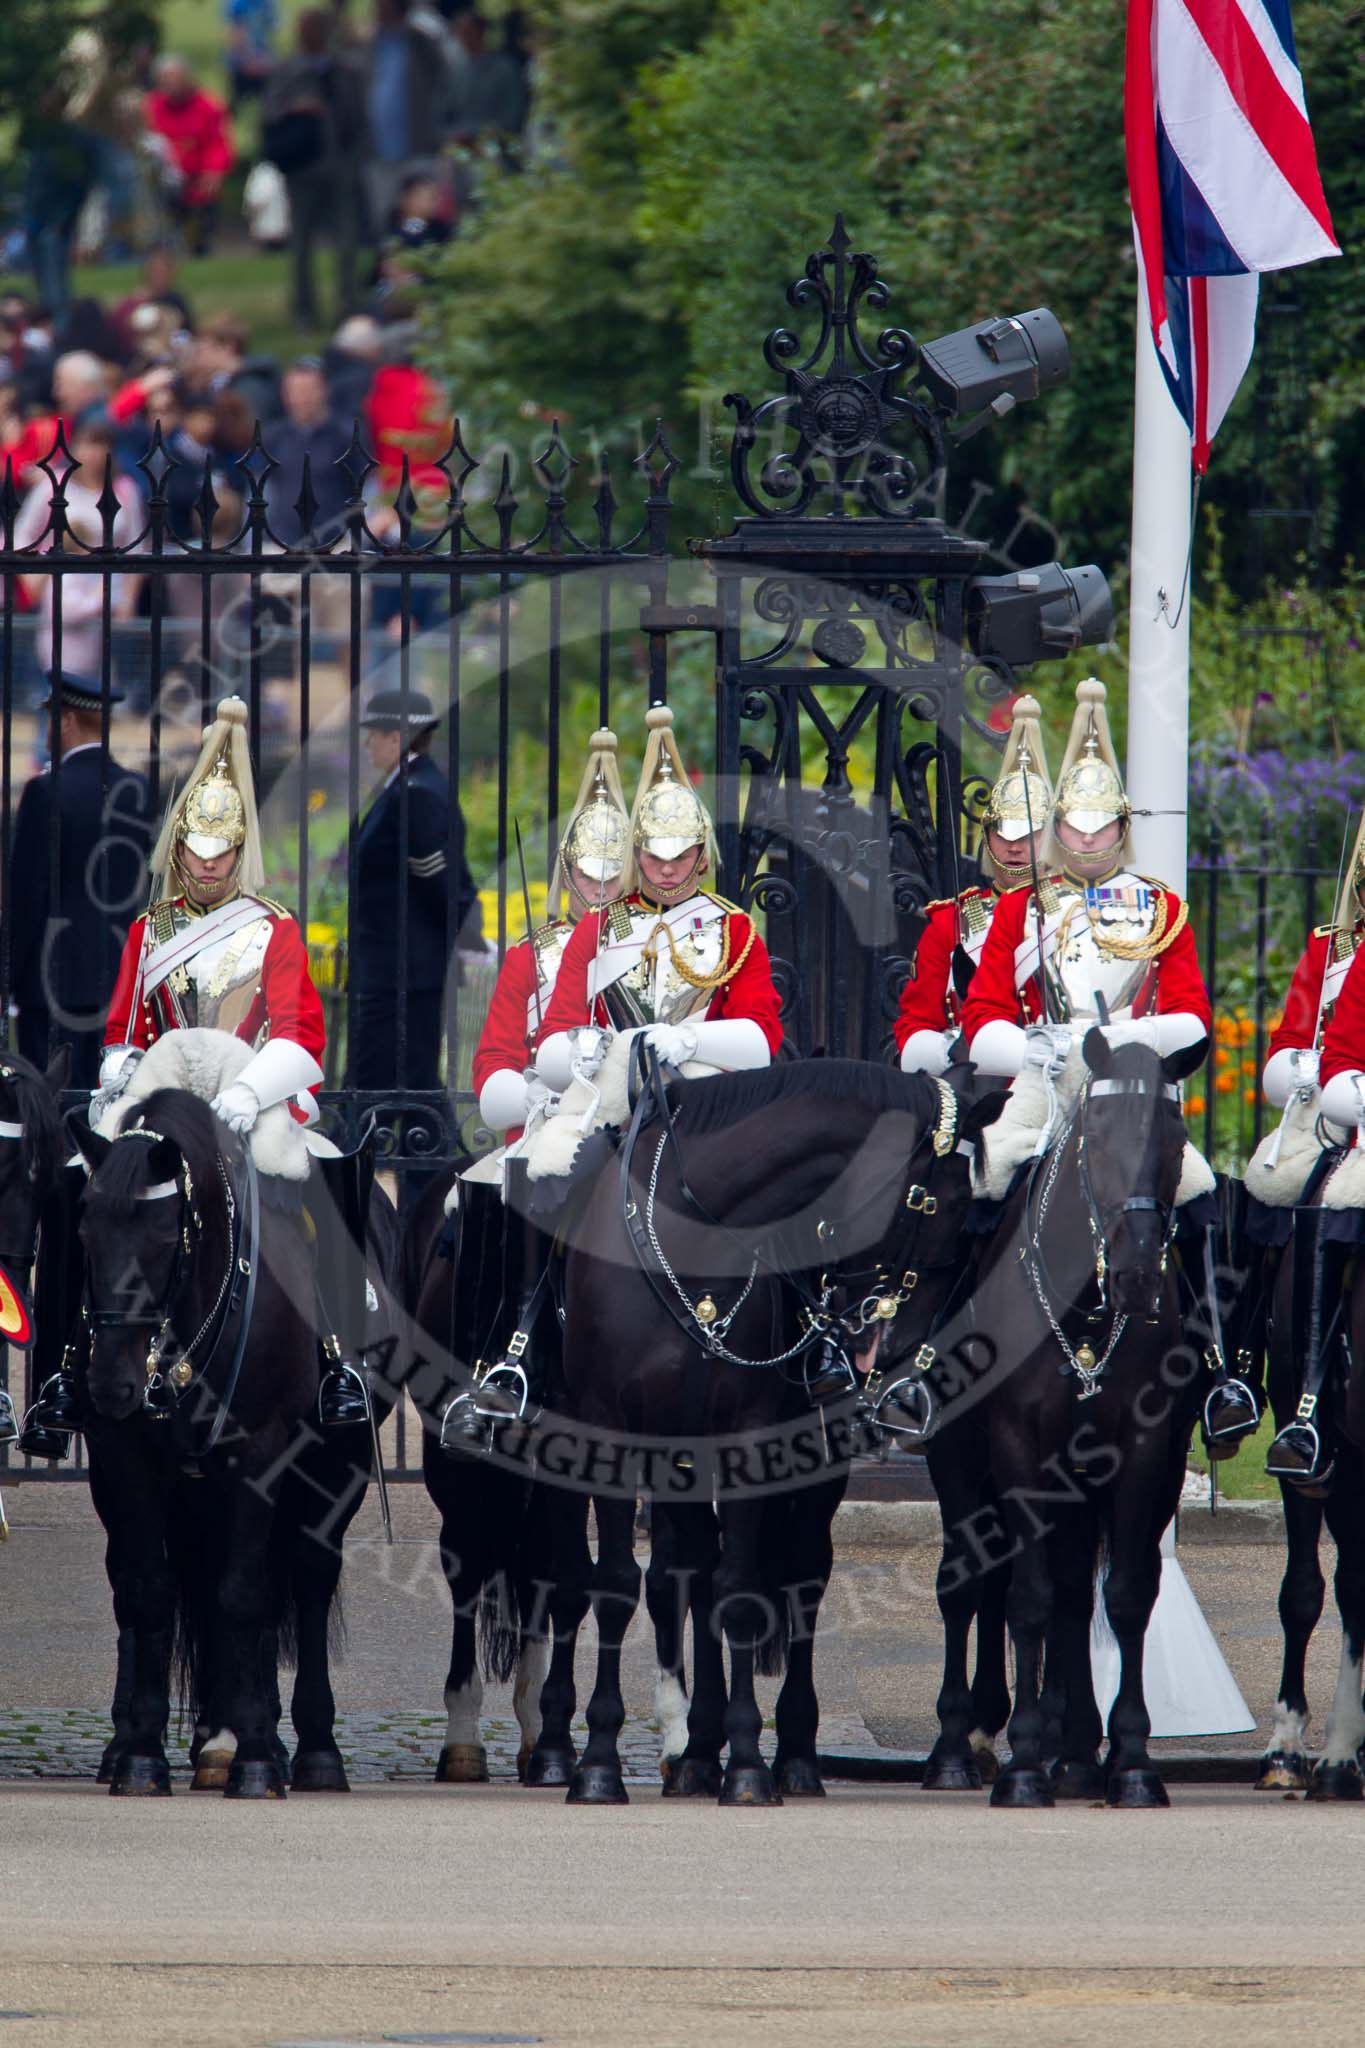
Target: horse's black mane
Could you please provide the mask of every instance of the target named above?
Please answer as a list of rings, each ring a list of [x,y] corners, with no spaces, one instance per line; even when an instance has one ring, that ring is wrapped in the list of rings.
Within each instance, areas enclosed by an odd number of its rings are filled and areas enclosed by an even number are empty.
[[[22,1162],[25,1172],[39,1185],[51,1179],[62,1155],[62,1126],[54,1092],[43,1073],[19,1055],[7,1051],[2,1058],[15,1094],[19,1121],[23,1124]]]
[[[153,1132],[172,1146],[189,1166],[197,1205],[207,1220],[221,1206],[215,1195],[221,1184],[217,1164],[220,1151],[228,1153],[235,1142],[205,1102],[185,1091],[168,1088],[154,1092],[139,1105],[127,1125]],[[164,1169],[152,1165],[159,1147],[143,1138],[119,1136],[89,1181],[86,1204],[112,1216],[131,1216],[136,1200]]]
[[[739,1119],[784,1102],[800,1098],[834,1099],[875,1110],[898,1110],[929,1124],[936,1117],[941,1103],[937,1086],[924,1074],[904,1074],[895,1068],[866,1061],[822,1058],[785,1061],[769,1067],[678,1083],[672,1092],[675,1125],[681,1135],[701,1136],[731,1125]]]

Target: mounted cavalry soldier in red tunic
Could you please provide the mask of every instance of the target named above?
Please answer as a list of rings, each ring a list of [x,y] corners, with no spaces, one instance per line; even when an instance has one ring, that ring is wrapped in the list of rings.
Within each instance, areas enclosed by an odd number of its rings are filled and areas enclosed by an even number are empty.
[[[763,941],[745,913],[700,886],[715,858],[712,821],[691,785],[673,734],[671,710],[657,705],[646,714],[649,736],[641,777],[626,836],[624,870],[608,901],[588,903],[563,950],[541,1024],[535,1070],[546,1104],[576,1083],[591,1087],[616,1033],[638,1033],[664,1063],[692,1077],[766,1065],[782,1040],[779,1006]],[[545,1381],[531,1341],[536,1308],[524,1299],[516,1328],[506,1346],[475,1360],[475,1388],[448,1409],[441,1440],[454,1449],[485,1439],[489,1423],[543,1399]],[[567,884],[572,865],[583,866],[576,826],[571,826],[560,864]],[[521,1205],[515,1158],[507,1191],[509,1208]],[[541,1256],[531,1295],[542,1290],[545,1261]],[[508,1105],[520,1110],[524,1100],[507,1087]],[[481,1102],[493,1090],[496,1074],[481,1084]],[[537,1143],[556,1119],[550,1116],[530,1143]],[[568,1150],[577,1146],[577,1119],[563,1119],[575,1134]]]
[[[210,1107],[235,1133],[250,1134],[262,1112],[283,1104],[300,1124],[317,1123],[312,1090],[323,1080],[324,1018],[299,928],[284,906],[261,894],[264,867],[247,734],[248,708],[239,697],[223,699],[182,791],[170,809],[152,857],[153,895],[149,911],[130,926],[110,1004],[98,1088],[91,1100],[92,1127],[110,1117],[147,1051],[170,1033],[201,1028],[228,1033],[252,1047],[252,1055],[215,1095]],[[370,1408],[357,1357],[363,1341],[364,1273],[351,1248],[362,1243],[373,1167],[372,1144],[352,1155],[314,1156],[310,1164],[332,1199],[309,1201],[317,1242],[319,1292],[333,1336],[331,1369],[323,1375],[318,1416],[327,1426],[367,1421]],[[47,1379],[29,1420],[40,1430],[68,1431],[80,1426],[80,1396],[73,1376],[61,1369]]]
[[[1041,841],[1051,812],[1052,796],[1040,724],[1041,708],[1035,698],[1023,695],[1015,701],[1013,723],[1000,773],[993,787],[983,822],[979,857],[986,880],[964,889],[955,897],[930,904],[910,975],[902,992],[894,1034],[903,1072],[945,1073],[961,1023],[963,1001],[983,951],[1000,897],[1027,886],[1041,859]]]
[[[628,813],[618,767],[616,734],[603,727],[593,734],[578,794],[556,856],[547,905],[548,921],[507,950],[471,1067],[481,1122],[505,1139],[505,1147],[479,1162],[457,1182],[450,1201],[457,1267],[457,1320],[468,1348],[475,1385],[458,1395],[444,1413],[441,1440],[446,1449],[477,1447],[485,1441],[489,1420],[543,1398],[545,1377],[527,1300],[538,1284],[533,1265],[546,1248],[529,1223],[520,1142],[528,1117],[548,1104],[549,1094],[533,1065],[535,1040],[548,1012],[563,956],[578,920],[594,914],[619,895],[628,842]],[[524,1328],[527,1342],[509,1357],[507,1347]],[[508,1333],[499,1328],[510,1312],[517,1314],[516,1329]]]
[[[517,1136],[525,1122],[534,1087],[533,1048],[551,1002],[560,963],[577,922],[617,898],[627,854],[628,812],[620,779],[616,734],[603,727],[591,736],[589,756],[567,829],[557,851],[547,905],[547,922],[507,950],[471,1067],[473,1084],[478,1093],[480,1119],[489,1130]]]
[[[716,861],[711,819],[691,785],[672,731],[673,715],[668,706],[654,706],[645,714],[649,737],[630,827],[630,841],[621,897],[600,913],[583,919],[567,946],[541,1036],[536,1069],[555,1091],[567,1085],[576,1059],[568,1034],[590,1025],[619,1031],[640,1028],[662,1062],[697,1074],[766,1066],[783,1041],[779,1004],[764,942],[747,914],[701,885]]]
[[[1267,1473],[1319,1493],[1330,1476],[1334,1453],[1321,1401],[1339,1346],[1340,1309],[1348,1265],[1359,1239],[1359,1210],[1325,1206],[1314,1198],[1344,1131],[1356,1147],[1365,1113],[1365,973],[1360,970],[1360,945],[1365,932],[1365,826],[1362,820],[1331,924],[1314,929],[1294,974],[1279,1024],[1272,1036],[1262,1082],[1265,1100],[1284,1112],[1280,1126],[1262,1141],[1247,1168],[1246,1185],[1253,1202],[1253,1231],[1259,1242],[1290,1245],[1290,1267],[1294,1414],[1273,1440],[1266,1459]]]
[[[1044,872],[1033,886],[1002,897],[964,1007],[963,1030],[972,1060],[982,1072],[1013,1078],[1028,1066],[1055,1075],[1087,1029],[1097,1025],[1112,1048],[1141,1043],[1164,1058],[1208,1039],[1213,1017],[1183,899],[1165,885],[1128,868],[1130,809],[1109,731],[1103,683],[1089,678],[1077,686],[1077,705],[1044,848]],[[1216,1219],[1213,1202],[1198,1199],[1177,1216],[1186,1249],[1181,1271],[1191,1298],[1190,1319],[1202,1329],[1212,1385],[1205,1404],[1204,1431],[1211,1448],[1224,1455],[1258,1424],[1259,1408],[1251,1387],[1225,1370],[1215,1283]]]

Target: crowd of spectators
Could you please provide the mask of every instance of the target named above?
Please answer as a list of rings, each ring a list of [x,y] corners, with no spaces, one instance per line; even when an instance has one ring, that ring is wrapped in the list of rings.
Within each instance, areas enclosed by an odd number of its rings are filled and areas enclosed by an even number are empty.
[[[313,256],[319,243],[330,240],[336,251],[336,320],[361,309],[366,257],[410,217],[449,234],[474,198],[479,151],[494,147],[511,166],[522,161],[532,102],[533,39],[524,13],[511,9],[493,25],[468,0],[371,0],[368,23],[351,22],[345,0],[305,8],[291,23],[287,48],[275,0],[221,0],[228,96],[212,91],[180,54],[146,52],[120,68],[90,27],[71,40],[56,81],[23,124],[26,168],[18,241],[41,301],[57,318],[66,313],[76,236],[112,258],[147,240],[146,225],[192,254],[206,253],[226,227],[229,195],[263,241],[292,247],[294,316],[310,326],[319,318]],[[437,190],[438,202],[409,217],[403,195],[417,179]],[[245,126],[235,116],[247,100],[256,105]]]

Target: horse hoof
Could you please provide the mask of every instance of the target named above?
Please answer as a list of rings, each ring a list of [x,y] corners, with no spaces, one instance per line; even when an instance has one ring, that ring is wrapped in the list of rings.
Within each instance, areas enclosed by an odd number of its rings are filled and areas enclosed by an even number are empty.
[[[621,1770],[615,1765],[580,1765],[575,1769],[566,1797],[566,1804],[602,1804],[621,1805],[629,1802]]]
[[[1051,1766],[1050,1777],[1054,1796],[1059,1800],[1084,1801],[1100,1801],[1106,1797],[1106,1786],[1103,1772],[1098,1763],[1059,1758]]]
[[[482,1744],[448,1743],[441,1749],[435,1772],[435,1781],[439,1783],[485,1783],[490,1779],[486,1751]]]
[[[700,1798],[715,1801],[721,1796],[722,1776],[719,1761],[685,1756],[671,1761],[671,1767],[662,1786],[662,1796],[674,1799]]]
[[[921,1780],[921,1789],[933,1792],[980,1791],[984,1782],[976,1759],[950,1755],[936,1756],[932,1754],[926,1761]]]
[[[339,1752],[332,1749],[320,1749],[309,1752],[299,1751],[293,1759],[291,1771],[291,1789],[298,1792],[348,1793],[350,1788],[344,1764]]]
[[[719,1796],[719,1805],[724,1806],[780,1806],[783,1802],[768,1765],[761,1764],[741,1766],[732,1764],[726,1768]]]
[[[574,1776],[575,1754],[571,1747],[562,1750],[536,1747],[531,1750],[522,1782],[532,1789],[546,1788],[563,1789],[571,1785]]]
[[[1254,1789],[1259,1791],[1306,1792],[1310,1786],[1311,1766],[1306,1754],[1281,1751],[1272,1751],[1265,1756],[1262,1763],[1262,1771]]]
[[[779,1760],[776,1765],[774,1775],[776,1788],[781,1798],[824,1798],[827,1794],[814,1759],[798,1756]]]
[[[282,1800],[287,1796],[284,1776],[274,1758],[244,1760],[235,1756],[229,1770],[224,1796],[230,1799]]]
[[[96,1775],[96,1783],[106,1785],[111,1783],[124,1752],[123,1742],[116,1738],[110,1741],[104,1749]]]
[[[1042,1769],[1010,1766],[1001,1771],[991,1789],[990,1806],[1002,1808],[1031,1808],[1052,1807],[1055,1802],[1053,1790],[1047,1774]]]
[[[170,1768],[166,1758],[124,1754],[115,1763],[109,1785],[110,1796],[131,1797],[169,1797],[172,1791]]]
[[[202,1791],[224,1792],[227,1786],[233,1761],[233,1752],[202,1750],[196,1763],[190,1789],[197,1792]]]
[[[1307,1788],[1308,1799],[1318,1801],[1360,1801],[1365,1794],[1365,1789],[1359,1764],[1355,1760],[1334,1762],[1320,1762],[1313,1772]]]
[[[1105,1795],[1108,1804],[1113,1807],[1127,1809],[1151,1809],[1168,1807],[1170,1803],[1166,1789],[1158,1773],[1154,1769],[1138,1767],[1114,1771],[1109,1777]]]
[[[1000,1761],[990,1741],[986,1739],[972,1739],[971,1746],[972,1757],[980,1776],[982,1785],[993,1785],[1001,1771]]]

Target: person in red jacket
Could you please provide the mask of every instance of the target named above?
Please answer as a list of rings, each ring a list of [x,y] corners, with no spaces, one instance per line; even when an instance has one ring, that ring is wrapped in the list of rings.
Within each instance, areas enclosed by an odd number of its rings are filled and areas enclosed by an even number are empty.
[[[902,992],[894,1035],[903,1072],[945,1073],[961,1021],[963,997],[979,962],[1000,896],[1027,885],[1041,857],[1040,842],[1051,812],[1052,796],[1041,732],[1041,707],[1032,696],[1020,696],[1014,704],[1012,728],[999,775],[993,787],[982,828],[980,858],[987,880],[962,890],[957,896],[928,905],[912,968]]]
[[[236,159],[224,103],[198,86],[188,65],[180,58],[166,55],[155,67],[155,86],[146,96],[144,112],[148,129],[163,140],[176,182],[171,201],[185,228],[187,242],[194,253],[207,254],[213,238],[222,186]]]
[[[519,1144],[530,1110],[549,1098],[532,1065],[534,1041],[547,1013],[565,950],[579,919],[591,917],[619,895],[628,842],[628,816],[617,764],[616,734],[604,728],[594,733],[575,804],[557,852],[548,903],[549,920],[507,951],[471,1067],[483,1125],[505,1136],[506,1146],[462,1174],[455,1212],[456,1324],[474,1347],[472,1378],[443,1412],[440,1439],[443,1450],[459,1452],[483,1448],[492,1422],[544,1399],[548,1351],[557,1343],[557,1331],[538,1309],[545,1292],[537,1286],[548,1255],[542,1234],[532,1224]],[[509,1349],[517,1331],[525,1341]]]
[[[1332,925],[1314,931],[1294,976],[1281,1023],[1273,1037],[1263,1080],[1268,1101],[1285,1101],[1296,1091],[1310,1104],[1317,1089],[1320,1118],[1332,1137],[1348,1131],[1356,1143],[1365,1120],[1365,966],[1359,945],[1364,930],[1360,898],[1365,887],[1365,820]],[[1297,1375],[1294,1415],[1273,1440],[1266,1459],[1266,1472],[1316,1494],[1327,1486],[1336,1450],[1327,1414],[1319,1405],[1340,1340],[1339,1324],[1346,1269],[1355,1246],[1355,1211],[1328,1211],[1315,1202],[1294,1207],[1290,1229],[1292,1347]]]
[[[1077,685],[1075,713],[1044,848],[1045,868],[1037,889],[1021,889],[1001,899],[964,1007],[963,1032],[972,1061],[985,1073],[1013,1077],[1028,1063],[1049,1066],[1092,1025],[1114,1046],[1143,1044],[1164,1057],[1208,1040],[1213,1017],[1183,899],[1165,885],[1128,868],[1131,810],[1110,736],[1103,683],[1091,677]],[[1188,1298],[1187,1320],[1203,1333],[1210,1378],[1202,1425],[1212,1455],[1225,1456],[1259,1423],[1259,1403],[1249,1383],[1226,1370],[1216,1288],[1216,1213],[1181,1212],[1182,1274]]]
[[[783,1042],[780,1006],[763,940],[747,914],[700,885],[715,859],[712,821],[691,785],[673,734],[671,709],[660,704],[647,711],[648,743],[631,821],[631,833],[621,897],[601,912],[582,918],[566,948],[538,1043],[536,1069],[548,1087],[560,1092],[582,1063],[573,1034],[589,1024],[618,1030],[641,1027],[662,1062],[695,1075],[765,1066]]]
[[[567,828],[558,848],[547,906],[548,921],[507,950],[472,1063],[472,1083],[478,1092],[480,1117],[487,1128],[515,1140],[525,1122],[530,1100],[534,1042],[549,1009],[562,957],[578,920],[599,910],[619,895],[627,847],[628,817],[617,764],[617,738],[604,727],[591,736],[589,757]]]

